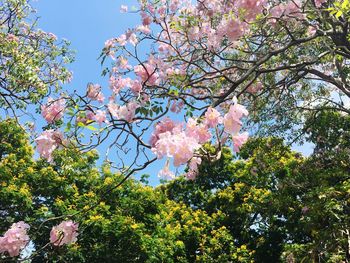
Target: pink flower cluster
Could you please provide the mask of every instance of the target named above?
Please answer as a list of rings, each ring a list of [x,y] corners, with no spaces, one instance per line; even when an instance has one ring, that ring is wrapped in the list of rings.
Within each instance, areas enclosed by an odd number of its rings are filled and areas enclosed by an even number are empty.
[[[245,19],[246,19],[249,21],[251,21],[255,19],[257,15],[262,13],[267,1],[265,0],[239,0],[235,3],[239,8],[244,10]]]
[[[35,139],[35,141],[37,144],[37,150],[42,158],[46,158],[48,162],[52,162],[53,158],[52,155],[53,151],[61,145],[63,144],[63,136],[61,132],[57,131],[50,129],[52,130],[47,130],[43,132],[40,136]]]
[[[224,127],[225,127],[225,131],[230,134],[234,134],[238,133],[242,126],[241,118],[245,116],[248,116],[248,112],[245,107],[237,103],[234,103],[236,104],[230,106],[228,113],[226,113],[223,119]]]
[[[70,220],[68,221],[64,221],[62,222],[58,225],[53,227],[50,233],[50,241],[53,245],[57,246],[61,246],[65,244],[75,243],[77,241],[78,231],[78,223],[74,223],[74,222]]]
[[[223,120],[221,116],[220,112],[218,112],[215,108],[209,107],[206,112],[204,121],[206,125],[210,128],[214,128],[219,124],[221,124]]]
[[[202,162],[201,158],[197,157],[193,157],[189,163],[188,167],[189,169],[189,170],[185,175],[186,178],[190,180],[194,180],[196,177],[198,173],[198,167],[201,163]]]
[[[128,122],[132,122],[135,116],[135,112],[139,105],[137,102],[130,102],[125,105],[121,106],[113,102],[109,102],[108,107],[108,109],[112,116],[120,120],[124,120]]]
[[[205,143],[211,140],[212,136],[210,128],[215,128],[220,124],[224,123],[224,130],[232,136],[234,149],[237,153],[240,148],[248,139],[248,133],[239,133],[242,127],[241,118],[248,116],[248,112],[245,107],[234,101],[234,105],[231,105],[228,112],[222,117],[220,113],[216,109],[209,107],[204,115],[204,119],[201,123],[197,120],[192,118],[189,119],[184,129],[182,124],[173,122],[171,119],[167,118],[164,119],[157,124],[154,131],[151,136],[150,143],[152,147],[152,151],[156,154],[158,159],[160,159],[164,157],[173,158],[174,166],[178,166],[189,162],[189,172],[185,175],[189,179],[194,179],[198,172],[198,166],[201,162],[200,158],[194,156],[194,153]],[[169,170],[169,161],[167,160],[165,167],[160,171],[159,175],[168,178],[173,178],[174,174]]]
[[[22,221],[12,224],[11,228],[5,232],[4,236],[0,238],[0,253],[8,253],[10,257],[14,257],[19,256],[21,250],[25,248],[29,244],[30,239],[26,231],[30,228],[29,225]],[[65,244],[73,243],[77,241],[78,231],[78,224],[70,220],[68,221],[63,221],[58,225],[53,227],[50,233],[50,242],[55,246],[61,246]]]
[[[100,110],[96,110],[95,112],[89,111],[88,111],[86,115],[86,118],[85,123],[88,120],[92,121],[96,121],[100,126],[103,123],[107,123],[106,111]],[[81,119],[80,121],[82,121]]]
[[[199,144],[203,144],[211,139],[212,136],[208,128],[205,124],[205,123],[198,124],[197,120],[192,118],[190,118],[187,122],[185,131],[187,136],[188,136],[195,139]]]
[[[154,148],[151,150],[157,155],[158,160],[165,156],[173,158],[174,162],[174,166],[179,166],[189,161],[193,156],[194,151],[200,148],[200,145],[196,139],[196,138],[189,136],[183,131],[175,129],[170,132],[169,131],[159,134],[159,139],[156,143]]]
[[[283,17],[283,16],[288,19],[293,18],[298,18],[302,19],[304,18],[304,14],[302,12],[300,8],[301,8],[302,4],[300,0],[295,0],[297,1],[291,1],[283,2],[275,6],[270,9],[270,12],[271,16],[275,19],[271,22],[275,23],[277,18]]]
[[[225,131],[230,134],[232,135],[233,144],[235,153],[239,151],[241,146],[247,141],[249,136],[247,132],[245,132],[241,134],[238,132],[241,130],[242,126],[241,118],[244,117],[248,116],[248,112],[245,107],[241,105],[236,102],[235,104],[230,106],[228,113],[226,113],[223,119],[224,127]]]
[[[240,134],[236,134],[232,135],[232,138],[234,150],[235,152],[239,152],[242,145],[248,140],[249,136],[248,132],[244,132]]]
[[[135,33],[133,31],[130,30],[116,39],[116,41],[119,45],[124,46],[128,43],[128,42],[134,46],[138,43],[138,40]]]
[[[137,76],[141,78],[141,80],[149,85],[154,85],[158,83],[158,73],[156,73],[156,69],[155,66],[149,63],[145,63],[142,65],[138,65],[134,67],[134,71]]]
[[[120,77],[116,78],[113,76],[111,76],[109,82],[110,82],[110,86],[115,95],[119,94],[119,93],[123,88],[127,87],[131,87],[131,79],[129,78],[124,78]]]
[[[169,159],[167,159],[165,165],[163,169],[159,171],[158,176],[159,177],[164,179],[169,180],[175,179],[175,175],[170,169],[170,163]]]
[[[181,124],[178,124],[173,121],[168,117],[166,117],[166,118],[160,121],[155,127],[155,129],[151,136],[150,141],[151,146],[154,147],[159,139],[160,139],[159,135],[166,132],[170,132],[174,130],[175,128],[175,127],[179,126],[180,127],[176,129],[181,129]]]
[[[63,98],[57,99],[49,98],[47,104],[41,106],[42,115],[48,123],[52,123],[62,118],[65,108],[65,101]]]
[[[157,49],[160,53],[151,54],[144,63],[140,61],[133,68],[128,61],[128,57],[132,57],[129,52],[121,53],[118,59],[113,58],[116,62],[110,74],[110,86],[114,94],[123,96],[120,92],[125,88],[129,88],[138,99],[147,94],[148,86],[160,86],[166,83],[171,83],[171,79],[186,76],[188,68],[186,63],[175,63],[169,57],[185,54],[191,54],[191,48],[196,48],[196,43],[189,45],[188,41],[199,42],[204,44],[199,48],[206,46],[212,48],[220,47],[223,41],[228,40],[233,43],[249,31],[249,23],[257,17],[266,8],[267,0],[239,0],[235,1],[213,0],[194,1],[198,4],[194,4],[190,1],[171,0],[171,1],[162,0],[155,4],[151,1],[145,1],[141,3],[141,10],[140,14],[142,24],[128,31],[117,38],[108,40],[105,46],[106,54],[109,54],[113,46],[117,46],[116,50],[127,50],[126,45],[129,43],[135,46],[138,40],[138,34],[145,34],[147,35],[151,33],[150,25],[154,23],[168,29],[163,31],[157,37]],[[183,34],[175,29],[164,24],[178,24],[182,27],[186,27],[187,21],[191,17],[198,17],[198,24],[194,24],[188,28],[187,34]],[[128,111],[128,115],[132,116],[132,110],[127,107],[122,109],[121,107],[110,103],[108,106],[109,110],[113,117],[120,118],[119,110]],[[170,111],[178,113],[182,110],[183,102],[177,103],[174,102]],[[136,76],[135,81],[126,76],[130,73],[134,73]],[[120,7],[124,13],[128,10],[126,6]],[[211,23],[214,19],[217,23]]]
[[[104,97],[103,93],[101,91],[101,86],[98,84],[89,84],[87,90],[87,97],[93,100],[95,100],[99,102],[103,102],[105,98]]]
[[[27,224],[22,221],[20,221],[20,222],[12,224],[11,229],[7,230],[3,237],[0,237],[0,253],[4,253],[6,252],[10,255],[8,256],[14,257],[19,255],[21,250],[26,247],[29,241],[29,237],[27,234],[27,230],[31,227]]]

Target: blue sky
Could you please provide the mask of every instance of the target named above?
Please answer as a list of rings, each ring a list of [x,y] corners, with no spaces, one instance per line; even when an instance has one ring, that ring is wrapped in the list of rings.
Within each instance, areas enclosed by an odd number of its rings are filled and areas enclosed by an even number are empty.
[[[45,0],[37,0],[34,5],[38,12],[37,14],[40,18],[39,23],[39,27],[45,31],[54,33],[59,38],[67,38],[71,43],[71,48],[76,51],[76,61],[69,67],[73,70],[74,76],[73,80],[69,87],[70,89],[85,90],[87,82],[106,84],[108,78],[101,78],[101,65],[97,60],[106,40],[120,35],[128,28],[140,22],[137,14],[120,14],[120,6],[126,2],[129,6],[136,5],[136,0]]]
[[[127,29],[140,23],[140,19],[138,14],[126,14],[120,13],[120,6],[124,4],[129,6],[129,10],[133,5],[137,6],[137,0],[42,0],[38,0],[33,4],[37,11],[37,15],[40,17],[38,26],[45,31],[54,33],[60,39],[65,38],[71,42],[71,48],[76,51],[76,61],[68,67],[73,71],[73,80],[66,88],[71,91],[76,90],[83,92],[86,90],[86,84],[89,82],[98,83],[105,87],[108,85],[107,77],[101,77],[102,68],[98,59],[99,56],[106,40],[124,33]],[[144,171],[151,175],[150,180],[151,184],[155,185],[159,183],[157,174],[165,161],[161,161]],[[311,153],[311,145],[304,145],[302,146],[294,146],[293,148],[307,155]],[[100,146],[99,151],[102,155],[106,149]]]

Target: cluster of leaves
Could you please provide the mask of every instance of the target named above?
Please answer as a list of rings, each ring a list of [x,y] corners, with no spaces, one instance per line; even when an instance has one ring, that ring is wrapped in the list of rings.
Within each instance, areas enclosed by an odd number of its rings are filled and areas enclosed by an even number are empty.
[[[74,150],[66,149],[56,152],[55,163],[51,165],[43,160],[36,161],[32,159],[33,152],[22,129],[11,120],[0,122],[1,157],[0,166],[0,209],[1,217],[5,219],[0,224],[0,233],[4,232],[13,222],[23,220],[31,225],[30,235],[34,251],[30,255],[31,262],[42,262],[48,259],[52,262],[99,262],[103,260],[109,262],[183,262],[224,262],[239,258],[248,261],[252,253],[246,246],[237,247],[227,228],[217,223],[217,219],[221,217],[221,212],[209,216],[205,211],[194,211],[184,203],[169,200],[161,190],[146,186],[132,179],[127,181],[117,188],[113,188],[123,179],[122,175],[112,173],[109,167],[105,164],[100,171],[94,166],[98,155],[92,151],[83,155]],[[57,248],[50,246],[48,238],[51,227],[64,218],[72,218],[79,223],[79,241],[67,247]]]
[[[116,188],[123,176],[112,172],[107,164],[98,170],[95,163],[98,157],[94,152],[83,154],[71,149],[66,149],[56,152],[55,163],[51,165],[42,160],[36,161],[32,159],[33,152],[22,130],[11,120],[0,122],[0,185],[0,213],[3,220],[0,224],[0,232],[4,232],[11,223],[24,220],[31,225],[30,234],[34,251],[31,255],[32,262],[41,262],[45,259],[55,262],[67,261],[72,262],[116,262],[302,262],[337,262],[349,260],[348,242],[349,234],[349,208],[350,178],[348,130],[342,131],[338,127],[349,127],[350,119],[334,112],[319,112],[309,126],[309,139],[317,144],[315,153],[307,158],[290,150],[279,138],[252,139],[242,150],[239,159],[233,157],[229,149],[224,149],[221,158],[216,161],[204,161],[200,168],[200,173],[195,181],[188,181],[181,177],[165,185],[153,188],[131,179]],[[80,223],[78,242],[67,247],[55,248],[48,245],[49,230],[63,217],[71,218]],[[208,145],[208,151],[213,149]]]
[[[232,161],[232,157],[229,151],[223,153],[223,157],[214,165],[210,163],[203,164],[199,172],[200,176],[193,182],[180,179],[172,182],[165,187],[168,197],[179,202],[184,202],[195,210],[199,209],[206,211],[209,215],[222,211],[221,225],[225,226],[234,237],[236,246],[245,245],[254,252],[256,262],[294,262],[348,262],[350,257],[349,244],[349,227],[350,167],[349,160],[350,156],[349,133],[350,118],[333,111],[321,111],[307,120],[309,140],[315,144],[315,151],[310,157],[306,158],[299,154],[291,151],[289,147],[284,146],[281,139],[275,138],[265,139],[261,138],[251,140],[242,150],[240,155],[243,160]]]

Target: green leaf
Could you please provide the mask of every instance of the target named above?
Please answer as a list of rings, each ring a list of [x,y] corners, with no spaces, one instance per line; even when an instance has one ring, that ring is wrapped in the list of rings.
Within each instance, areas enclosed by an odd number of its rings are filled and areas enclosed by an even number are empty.
[[[99,130],[95,127],[91,125],[86,126],[84,127],[92,131],[96,131]]]

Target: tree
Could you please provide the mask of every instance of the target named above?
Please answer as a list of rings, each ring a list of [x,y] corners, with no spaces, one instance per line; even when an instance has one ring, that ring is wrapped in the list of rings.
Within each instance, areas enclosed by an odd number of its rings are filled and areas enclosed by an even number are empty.
[[[71,73],[65,68],[65,64],[72,62],[72,53],[68,50],[69,43],[66,41],[57,42],[57,37],[53,34],[36,29],[36,20],[33,15],[34,11],[27,0],[3,0],[0,9],[0,106],[4,113],[12,117],[18,117],[24,114],[28,114],[27,107],[32,104],[40,104],[44,98],[51,94],[59,91],[62,83],[68,82],[71,77]]]
[[[255,262],[348,262],[350,258],[348,225],[349,219],[349,161],[350,156],[348,140],[349,132],[349,117],[334,111],[323,110],[319,112],[306,121],[308,129],[308,139],[315,144],[315,151],[310,157],[306,158],[284,146],[281,139],[273,138],[268,139],[258,138],[250,140],[241,150],[240,155],[244,160],[232,161],[232,155],[226,149],[220,160],[213,163],[202,163],[196,181],[189,181],[179,178],[162,187],[169,198],[178,202],[183,202],[193,208],[206,211],[209,215],[221,211],[222,216],[219,224],[226,227],[235,238],[235,245],[247,244],[248,249],[254,250]]]
[[[257,259],[268,262],[281,256],[290,261],[312,255],[313,260],[336,261],[340,258],[348,259],[347,205],[348,159],[347,133],[338,128],[348,126],[349,107],[346,103],[350,94],[348,82],[348,21],[350,6],[348,1],[307,0],[303,1],[254,1],[248,0],[222,1],[141,0],[139,12],[142,24],[113,39],[107,41],[101,57],[103,62],[108,56],[113,59],[112,66],[102,72],[109,77],[111,91],[105,91],[97,84],[89,84],[85,94],[54,95],[40,109],[48,124],[43,133],[36,139],[37,149],[44,160],[37,162],[54,174],[64,174],[62,185],[52,188],[67,195],[67,201],[60,200],[60,194],[42,191],[36,198],[38,203],[48,200],[56,204],[43,226],[51,223],[57,213],[59,219],[73,217],[84,225],[86,215],[91,215],[95,209],[103,209],[110,197],[136,172],[142,170],[158,159],[167,158],[160,175],[173,178],[169,160],[173,157],[173,166],[188,165],[187,179],[194,180],[203,168],[205,173],[217,174],[214,164],[227,165],[228,177],[206,178],[197,186],[187,182],[174,183],[175,190],[167,191],[178,203],[164,202],[187,211],[192,211],[198,218],[186,222],[184,215],[179,216],[174,224],[182,230],[169,240],[180,240],[165,258],[176,255],[176,260],[227,261],[237,259],[237,253],[242,250],[244,255],[242,260],[249,260],[252,255]],[[48,83],[39,75],[23,73],[25,65],[17,62],[17,38],[3,33],[4,37],[4,68],[10,62],[9,70],[17,69],[2,80],[5,89],[4,102],[14,112],[5,98],[12,96],[18,105],[27,100],[34,102],[46,96],[49,88],[39,84]],[[88,151],[102,144],[108,144],[107,156],[110,151],[117,152],[117,158],[110,163],[119,170],[118,180],[104,186],[96,179],[97,188],[101,190],[92,204],[70,199],[87,193],[76,184],[85,180],[81,173],[92,170],[89,154],[80,157],[73,148]],[[306,139],[305,134],[310,133],[310,140],[317,145],[313,157],[303,159],[275,138],[254,140],[240,155],[244,160],[228,163],[230,158],[224,146],[232,144],[236,154],[248,139],[248,132],[240,132],[243,128],[260,135],[279,135],[293,142]],[[140,253],[122,255],[129,260],[148,260],[150,255],[142,251],[145,232],[132,232],[125,244]],[[69,220],[51,228],[50,235],[63,237],[65,245],[75,242],[77,225]],[[8,1],[7,17],[1,26],[11,30],[18,20],[11,20],[18,11],[16,2]],[[27,238],[25,231],[28,227],[21,222],[10,227],[1,240],[8,242],[13,232],[20,232],[24,242]],[[46,55],[39,50],[39,60],[33,61],[36,72],[46,72]],[[48,252],[49,243],[39,242],[34,237],[33,242],[41,247],[37,252],[42,259]],[[76,258],[77,254],[72,252],[63,255],[55,253],[50,256],[56,260]],[[139,47],[151,45],[150,52],[145,57],[139,54]],[[25,81],[23,86],[7,85],[12,80],[16,85],[18,76]],[[62,53],[54,51],[48,62],[54,61],[57,55],[65,56],[65,48]],[[335,130],[317,126],[317,120],[331,125]],[[13,217],[20,215],[5,204],[4,214],[14,212]],[[319,232],[322,226],[332,238],[327,239]],[[41,89],[31,91],[34,81]],[[23,196],[26,191],[26,182],[20,188]],[[27,166],[13,163],[15,168],[23,169]],[[44,42],[53,43],[52,37],[44,38]],[[63,183],[72,175],[69,187]],[[13,174],[8,166],[3,174]],[[184,200],[185,194],[189,190],[190,200]],[[30,62],[32,53],[24,53]],[[6,187],[10,194],[15,195],[11,187]],[[24,209],[31,204],[19,203]],[[316,175],[322,185],[312,179]],[[216,238],[207,240],[209,233]],[[48,236],[49,228],[41,234]],[[108,93],[108,104],[103,104]],[[315,186],[316,191],[306,191]],[[101,253],[102,257],[114,255]],[[23,93],[19,98],[15,92]],[[62,126],[66,134],[59,131]],[[181,206],[185,202],[190,208]],[[313,220],[311,224],[302,220]],[[330,174],[339,179],[334,181]],[[64,150],[56,151],[64,145]],[[215,226],[220,225],[220,232]]]
[[[287,228],[294,243],[286,245],[286,257],[294,257],[295,261],[310,260],[322,262],[349,262],[350,258],[349,243],[349,188],[350,184],[349,169],[349,162],[350,154],[348,141],[350,120],[348,115],[344,116],[334,111],[322,111],[317,113],[314,117],[309,119],[309,140],[316,144],[314,155],[307,159],[304,164],[283,183],[279,195],[279,199],[284,199],[286,194],[291,193],[296,197],[295,203],[301,208],[301,215],[299,220],[291,215],[294,211],[289,211],[290,215],[286,216],[288,223]],[[289,200],[285,206],[288,207],[291,203]]]
[[[303,163],[297,153],[292,152],[288,147],[284,146],[281,139],[274,138],[270,139],[258,139],[252,140],[245,145],[240,153],[244,159],[236,160],[229,149],[225,149],[220,159],[214,162],[202,162],[197,178],[193,181],[188,181],[183,178],[175,180],[163,187],[168,197],[178,202],[184,202],[195,210],[199,209],[205,211],[209,214],[220,212],[219,224],[227,228],[234,239],[237,247],[244,245],[254,252],[254,262],[277,262],[283,251],[283,244],[288,234],[283,229],[283,223],[277,218],[278,214],[277,204],[280,200],[276,199],[276,186],[281,179],[282,175],[287,173],[292,167],[297,167]]]
[[[97,261],[150,262],[291,262],[295,261],[318,262],[349,262],[349,225],[349,159],[348,130],[337,129],[349,125],[349,117],[330,111],[324,111],[310,119],[309,139],[316,144],[315,153],[307,158],[292,151],[278,138],[253,138],[240,151],[241,159],[237,160],[228,149],[224,148],[220,159],[201,163],[196,180],[187,180],[182,177],[154,189],[131,179],[124,182],[124,175],[113,173],[106,163],[100,170],[94,165],[98,157],[94,152],[83,154],[74,149],[64,148],[54,153],[55,163],[51,164],[42,159],[37,161],[32,160],[33,151],[21,129],[14,121],[8,120],[0,123],[1,154],[0,169],[0,182],[2,186],[0,193],[1,216],[6,219],[0,225],[1,232],[5,232],[12,223],[24,220],[32,226],[28,233],[34,250],[30,256],[33,262],[58,261],[93,262]],[[79,238],[77,242],[63,246],[50,245],[49,232],[60,221],[69,219],[79,223]],[[207,152],[215,151],[214,147],[206,145]]]
[[[103,143],[112,152],[118,151],[118,155],[110,159],[122,173],[131,174],[164,157],[182,156],[181,160],[174,160],[174,166],[192,163],[191,167],[200,162],[199,157],[206,158],[202,145],[209,140],[217,149],[212,159],[218,158],[223,144],[232,142],[237,152],[249,135],[240,131],[240,127],[249,128],[250,133],[264,135],[280,135],[292,142],[305,139],[304,120],[322,107],[349,114],[347,103],[349,92],[347,73],[348,42],[347,37],[349,3],[345,1],[306,0],[302,1],[252,1],[248,0],[230,1],[201,1],[153,0],[140,2],[140,7],[136,12],[140,14],[142,23],[118,37],[106,41],[101,57],[103,63],[110,57],[113,61],[110,67],[104,69],[103,74],[109,77],[109,91],[96,84],[89,84],[85,94],[74,94],[67,99],[67,117],[65,121],[68,137],[82,149],[92,149]],[[247,109],[239,115],[233,114],[232,106],[241,104]],[[167,163],[161,173],[173,177]],[[146,55],[139,52],[146,45],[151,47]],[[180,122],[183,126],[172,124],[166,117]],[[241,118],[247,116],[250,111],[250,117],[242,124]],[[108,103],[103,102],[110,93]],[[174,148],[168,148],[171,140]],[[183,141],[190,142],[186,148]],[[196,169],[191,169],[190,178]],[[230,128],[230,121],[236,124]],[[223,122],[220,116],[226,118]]]
[[[2,220],[0,227],[0,233],[5,232],[13,222],[24,221],[30,225],[29,235],[33,251],[26,256],[33,262],[104,262],[220,262],[238,259],[248,263],[253,253],[244,246],[236,247],[233,242],[233,238],[225,227],[218,224],[220,213],[209,215],[203,211],[194,211],[183,203],[177,203],[168,199],[161,191],[131,179],[109,192],[110,187],[118,183],[124,178],[122,175],[113,173],[108,165],[103,166],[100,172],[95,165],[98,154],[91,152],[82,155],[77,150],[65,149],[55,152],[55,164],[49,164],[43,160],[32,160],[33,151],[21,129],[12,119],[0,122],[1,157],[0,164],[0,183],[2,187],[0,193],[0,208]],[[56,246],[49,239],[50,231],[58,222],[69,219],[79,223],[78,242],[62,246]],[[9,260],[7,252],[0,255],[1,260]]]

